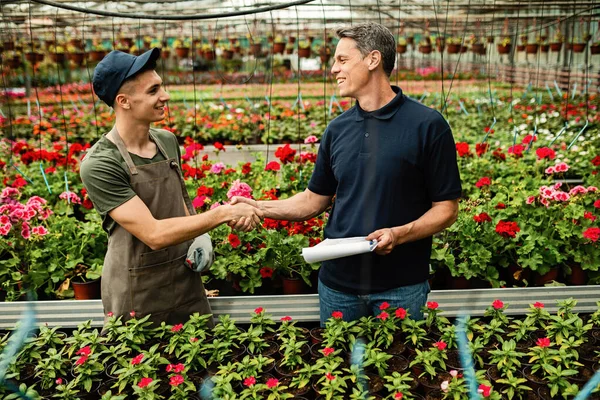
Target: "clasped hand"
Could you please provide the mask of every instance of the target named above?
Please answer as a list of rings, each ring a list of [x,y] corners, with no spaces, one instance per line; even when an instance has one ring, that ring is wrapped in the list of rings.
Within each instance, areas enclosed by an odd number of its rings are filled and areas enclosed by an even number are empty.
[[[230,212],[230,218],[228,224],[231,228],[241,231],[248,232],[256,228],[264,217],[264,213],[259,209],[256,201],[242,197],[235,196],[229,204]]]

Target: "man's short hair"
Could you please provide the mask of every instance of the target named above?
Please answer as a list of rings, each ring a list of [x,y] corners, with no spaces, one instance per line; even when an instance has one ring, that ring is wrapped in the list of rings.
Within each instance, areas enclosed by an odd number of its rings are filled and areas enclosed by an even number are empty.
[[[394,36],[387,28],[382,25],[377,23],[371,22],[347,27],[337,28],[336,33],[339,38],[349,38],[354,40],[358,49],[363,57],[365,57],[374,50],[380,51],[382,58],[382,63],[385,73],[390,76],[394,68],[396,57],[396,42]]]

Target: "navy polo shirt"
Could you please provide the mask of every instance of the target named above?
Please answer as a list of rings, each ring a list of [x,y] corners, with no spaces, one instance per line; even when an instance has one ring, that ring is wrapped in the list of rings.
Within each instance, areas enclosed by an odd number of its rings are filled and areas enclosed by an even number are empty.
[[[358,104],[331,121],[322,138],[315,167],[308,189],[317,194],[336,196],[324,233],[326,238],[341,238],[367,235],[378,229],[400,226],[416,220],[431,208],[431,203],[460,198],[461,186],[454,141],[450,127],[440,113],[404,95],[399,87],[392,86],[396,96],[390,103],[373,112],[365,112]],[[318,276],[326,286],[339,291],[358,294],[376,293],[398,287],[420,283],[428,279],[432,237],[399,245],[389,255],[366,254],[341,258],[323,262]]]

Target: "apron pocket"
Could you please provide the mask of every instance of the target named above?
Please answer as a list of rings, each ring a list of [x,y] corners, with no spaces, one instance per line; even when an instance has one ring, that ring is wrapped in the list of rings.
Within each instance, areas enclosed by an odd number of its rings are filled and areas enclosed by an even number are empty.
[[[175,259],[168,261],[138,268],[129,269],[130,283],[130,291],[134,310],[144,315],[149,313],[152,314],[173,308],[177,304],[174,300],[174,287],[176,271],[181,267],[185,257],[185,254]]]
[[[162,264],[168,262],[169,256],[168,252],[168,248],[164,248],[159,250],[147,252],[140,254],[140,266],[142,267],[153,266],[157,264]]]

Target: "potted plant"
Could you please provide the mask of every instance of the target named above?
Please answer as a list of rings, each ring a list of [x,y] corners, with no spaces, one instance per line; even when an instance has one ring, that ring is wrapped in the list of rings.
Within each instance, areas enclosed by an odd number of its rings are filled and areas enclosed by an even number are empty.
[[[276,35],[273,44],[273,53],[276,54],[283,54],[286,46],[286,42],[282,35]]]
[[[187,37],[186,39],[177,39],[173,41],[172,46],[175,50],[177,57],[182,58],[187,58],[189,54],[190,48],[190,41]]]
[[[298,44],[298,57],[303,58],[309,58],[311,55],[311,44],[310,42],[305,40],[301,40]]]
[[[419,52],[423,54],[429,54],[432,52],[432,48],[430,39],[428,36],[424,36],[419,43],[418,48]]]
[[[95,263],[91,266],[79,262],[76,266],[71,279],[71,283],[75,299],[77,300],[100,299],[101,277],[102,266]]]
[[[397,53],[402,54],[406,53],[408,44],[405,36],[398,36],[396,46]]]

